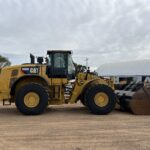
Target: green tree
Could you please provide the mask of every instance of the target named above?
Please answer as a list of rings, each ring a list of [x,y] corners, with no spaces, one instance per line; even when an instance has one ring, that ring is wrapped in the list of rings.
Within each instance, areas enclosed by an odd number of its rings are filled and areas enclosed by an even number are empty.
[[[86,66],[79,64],[74,63],[74,64],[76,68],[76,72],[85,72],[87,68],[86,67]]]
[[[0,64],[5,63],[5,66],[10,66],[11,64],[12,63],[8,60],[9,59],[5,57],[0,55]]]

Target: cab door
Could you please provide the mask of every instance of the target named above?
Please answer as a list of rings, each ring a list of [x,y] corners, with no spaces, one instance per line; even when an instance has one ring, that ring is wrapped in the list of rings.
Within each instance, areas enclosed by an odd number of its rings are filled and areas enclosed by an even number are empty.
[[[53,61],[52,59],[53,63],[53,77],[56,78],[67,78],[68,72],[68,66],[67,68],[68,64],[67,54],[65,53],[54,53],[53,56]]]
[[[68,54],[66,53],[62,53],[54,52],[56,53],[51,53],[49,56],[49,62],[47,66],[46,73],[47,74],[49,78],[67,78],[68,72]]]

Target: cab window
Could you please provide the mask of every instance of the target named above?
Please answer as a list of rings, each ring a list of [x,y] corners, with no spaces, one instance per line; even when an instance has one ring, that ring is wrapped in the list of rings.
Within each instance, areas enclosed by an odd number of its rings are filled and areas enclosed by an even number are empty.
[[[60,53],[55,53],[54,56],[54,68],[65,68],[66,67],[65,64],[65,55]]]

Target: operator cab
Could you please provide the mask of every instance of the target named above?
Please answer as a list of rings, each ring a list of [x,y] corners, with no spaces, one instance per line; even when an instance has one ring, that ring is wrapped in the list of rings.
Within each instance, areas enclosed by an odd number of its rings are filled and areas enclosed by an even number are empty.
[[[73,53],[71,51],[55,50],[50,50],[52,51],[47,51],[47,57],[46,62],[47,60],[47,65],[46,74],[47,74],[49,78],[63,78],[74,79],[75,77],[75,66],[73,62],[71,54]]]

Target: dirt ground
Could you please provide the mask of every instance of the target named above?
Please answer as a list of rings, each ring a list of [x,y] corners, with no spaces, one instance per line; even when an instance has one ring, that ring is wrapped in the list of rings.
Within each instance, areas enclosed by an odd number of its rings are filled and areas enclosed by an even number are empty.
[[[0,108],[0,149],[7,150],[41,150],[104,150],[150,150],[150,116],[137,116],[117,111],[113,111],[110,115],[100,116],[90,114],[86,108],[79,104],[74,105],[52,106],[49,107],[44,114],[37,116],[24,116],[20,114],[14,106],[6,106],[4,107],[1,103]]]

